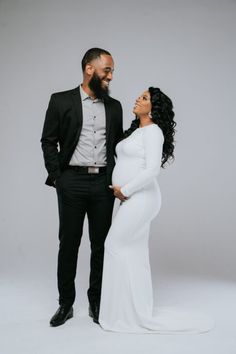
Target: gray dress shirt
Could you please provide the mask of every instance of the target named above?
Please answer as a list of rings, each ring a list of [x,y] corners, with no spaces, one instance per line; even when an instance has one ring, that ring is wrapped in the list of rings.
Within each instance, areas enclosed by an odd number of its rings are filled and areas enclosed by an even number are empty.
[[[80,91],[82,104],[83,120],[82,128],[80,136],[79,141],[75,149],[71,159],[68,165],[77,166],[106,166],[106,122],[105,109],[103,101],[99,99],[92,99],[82,88],[80,85]]]

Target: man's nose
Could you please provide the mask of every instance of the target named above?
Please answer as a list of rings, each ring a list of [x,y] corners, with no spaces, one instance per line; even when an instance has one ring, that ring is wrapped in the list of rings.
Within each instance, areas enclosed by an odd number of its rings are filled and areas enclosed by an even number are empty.
[[[108,79],[111,80],[113,79],[113,73],[111,72],[109,72],[107,76]]]

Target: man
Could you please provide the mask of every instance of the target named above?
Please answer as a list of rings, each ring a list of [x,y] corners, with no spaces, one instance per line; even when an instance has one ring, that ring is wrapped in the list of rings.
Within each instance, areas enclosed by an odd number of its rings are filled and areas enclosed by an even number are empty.
[[[89,288],[87,293],[89,302],[89,313],[94,322],[98,323],[99,307],[100,302],[104,246],[105,239],[110,227],[114,200],[113,191],[108,187],[111,183],[111,176],[114,165],[115,146],[121,138],[123,133],[122,126],[122,108],[120,102],[109,96],[109,84],[113,77],[114,65],[113,58],[108,51],[98,48],[92,48],[86,52],[82,60],[83,80],[82,84],[77,88],[67,91],[52,94],[46,114],[41,140],[46,168],[48,172],[47,185],[56,187],[58,199],[59,219],[59,246],[57,275],[59,295],[59,307],[50,322],[50,326],[60,326],[73,316],[73,305],[75,298],[75,281],[78,251],[82,235],[84,218],[87,213],[89,228],[89,234],[91,250]]]

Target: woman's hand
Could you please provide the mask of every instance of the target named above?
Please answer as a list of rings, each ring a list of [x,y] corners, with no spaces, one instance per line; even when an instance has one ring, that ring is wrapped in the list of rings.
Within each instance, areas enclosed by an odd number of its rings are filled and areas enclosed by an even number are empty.
[[[124,201],[128,199],[128,197],[126,197],[122,194],[121,189],[122,188],[118,186],[114,186],[110,185],[109,188],[113,189],[114,193],[114,196],[122,201]]]

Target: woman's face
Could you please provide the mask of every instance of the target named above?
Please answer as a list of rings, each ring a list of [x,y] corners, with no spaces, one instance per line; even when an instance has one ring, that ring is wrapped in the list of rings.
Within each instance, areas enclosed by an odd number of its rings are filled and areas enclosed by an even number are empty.
[[[144,93],[137,98],[132,112],[138,116],[143,116],[148,115],[149,112],[151,112],[152,105],[151,104],[151,99],[149,91],[145,91]]]

